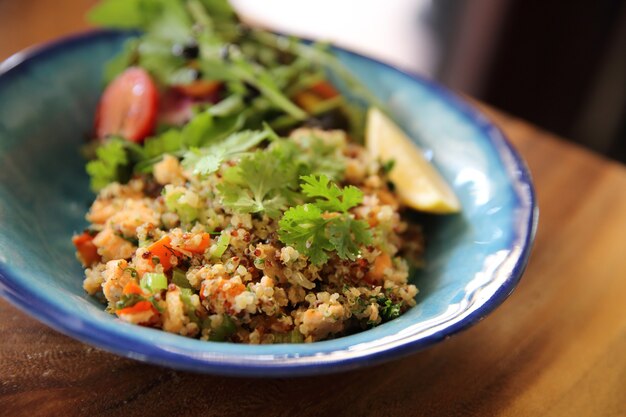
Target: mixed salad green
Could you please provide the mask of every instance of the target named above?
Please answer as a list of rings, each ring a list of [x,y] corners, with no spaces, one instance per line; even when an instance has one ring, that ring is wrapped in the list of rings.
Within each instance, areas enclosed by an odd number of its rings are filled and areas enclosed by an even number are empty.
[[[113,28],[141,30],[140,35],[127,40],[122,53],[109,62],[105,70],[105,83],[111,83],[129,68],[142,68],[150,77],[135,74],[131,81],[117,88],[127,90],[139,82],[145,84],[144,89],[152,91],[136,104],[131,117],[126,97],[104,96],[97,116],[96,132],[101,140],[95,152],[96,157],[87,167],[95,191],[114,181],[126,181],[133,173],[148,173],[165,153],[185,157],[185,165],[195,164],[197,171],[205,173],[215,168],[224,157],[244,151],[277,132],[282,133],[299,126],[347,129],[355,140],[363,139],[364,114],[362,107],[348,102],[327,80],[327,70],[331,68],[354,97],[371,102],[377,101],[329,52],[325,44],[310,43],[250,27],[240,22],[226,0],[105,0],[94,8],[88,16],[95,23]],[[236,136],[229,136],[240,131],[246,131]]]

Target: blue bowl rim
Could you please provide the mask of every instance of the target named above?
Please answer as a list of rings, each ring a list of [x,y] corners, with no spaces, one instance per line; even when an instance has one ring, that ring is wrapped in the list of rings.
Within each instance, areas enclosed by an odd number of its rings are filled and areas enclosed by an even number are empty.
[[[521,220],[517,232],[521,238],[519,249],[514,255],[509,254],[514,263],[510,269],[498,272],[508,275],[486,301],[460,319],[448,326],[420,337],[418,334],[405,335],[399,340],[393,339],[384,344],[352,352],[342,351],[340,355],[306,356],[283,358],[269,358],[265,355],[208,355],[198,356],[189,352],[168,350],[158,345],[150,344],[117,334],[108,337],[107,332],[100,332],[93,327],[93,323],[79,316],[68,321],[59,305],[25,285],[16,273],[0,262],[0,294],[12,304],[29,315],[62,333],[86,343],[119,355],[146,362],[189,371],[239,376],[299,376],[337,372],[392,360],[426,348],[477,323],[501,304],[515,289],[527,265],[538,224],[538,210],[535,192],[530,173],[524,161],[505,137],[502,131],[479,111],[457,95],[436,82],[376,60],[342,48],[333,47],[338,50],[384,67],[423,85],[480,128],[496,150],[501,159],[515,191]],[[22,65],[78,44],[88,43],[97,38],[118,36],[125,37],[133,32],[112,30],[91,30],[61,38],[17,52],[0,64],[0,81],[20,69]]]

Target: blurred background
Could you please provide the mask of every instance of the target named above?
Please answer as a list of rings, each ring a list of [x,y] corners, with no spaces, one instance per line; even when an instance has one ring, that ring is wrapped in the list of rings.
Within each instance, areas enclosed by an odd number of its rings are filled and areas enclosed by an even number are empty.
[[[247,21],[288,33],[329,40],[399,67],[439,81],[449,87],[615,159],[626,163],[626,0],[564,1],[528,0],[230,0]],[[0,60],[29,45],[88,28],[82,16],[97,0],[0,0]]]

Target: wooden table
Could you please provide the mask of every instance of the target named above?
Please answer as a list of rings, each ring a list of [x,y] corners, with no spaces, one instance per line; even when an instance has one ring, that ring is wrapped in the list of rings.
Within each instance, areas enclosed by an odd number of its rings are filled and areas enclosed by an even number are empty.
[[[517,290],[504,304],[478,325],[425,351],[378,367],[329,376],[293,379],[248,379],[198,375],[150,366],[109,354],[60,335],[17,310],[4,301],[0,301],[0,415],[58,416],[85,415],[155,416],[159,415],[220,416],[250,415],[261,416],[371,415],[376,416],[626,416],[626,168],[592,154],[521,121],[485,107],[485,111],[499,124],[526,160],[534,176],[541,213],[538,234],[528,269]],[[63,2],[74,6],[55,7],[54,0],[32,0],[24,2],[0,0],[0,59],[31,43],[49,39],[83,27],[80,17],[92,1],[76,0]]]

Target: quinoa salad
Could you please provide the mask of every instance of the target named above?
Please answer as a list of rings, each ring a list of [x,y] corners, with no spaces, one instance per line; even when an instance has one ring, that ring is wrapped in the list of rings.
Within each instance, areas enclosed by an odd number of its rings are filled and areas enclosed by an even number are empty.
[[[314,342],[362,331],[394,319],[413,307],[418,289],[409,282],[410,270],[421,266],[425,242],[419,225],[406,220],[407,207],[390,177],[395,165],[364,146],[366,106],[383,107],[321,44],[308,44],[243,25],[225,0],[155,0],[152,7],[139,7],[146,2],[107,0],[95,7],[89,16],[96,24],[141,30],[141,35],[128,39],[123,50],[104,69],[106,85],[96,112],[93,139],[85,148],[87,168],[96,197],[86,215],[89,225],[72,239],[85,272],[83,289],[106,305],[106,310],[122,321],[202,340],[257,344]],[[355,95],[349,98],[339,93],[338,85]],[[327,75],[329,68],[336,75],[332,82]]]

